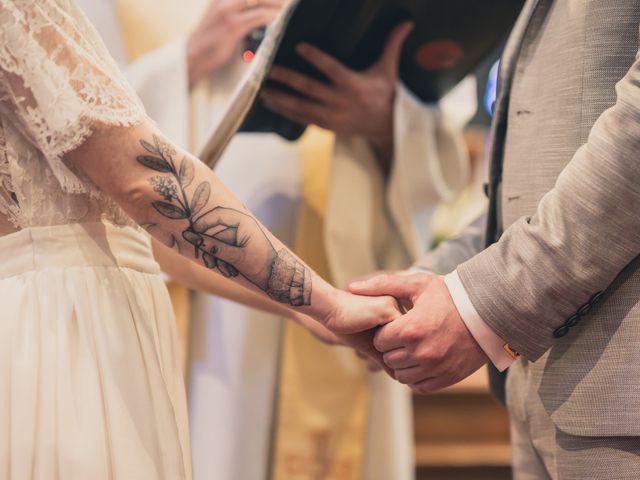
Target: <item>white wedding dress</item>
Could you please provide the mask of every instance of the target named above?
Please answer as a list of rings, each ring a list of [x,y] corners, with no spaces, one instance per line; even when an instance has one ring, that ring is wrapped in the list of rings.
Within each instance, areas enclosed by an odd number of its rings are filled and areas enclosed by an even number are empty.
[[[81,145],[92,133],[103,127],[133,125],[146,120],[145,111],[122,77],[92,27],[71,0],[0,0],[0,441],[0,480],[108,480],[191,479],[191,471],[185,393],[180,366],[172,307],[146,236],[118,206],[78,173],[72,172],[62,160],[64,154]]]

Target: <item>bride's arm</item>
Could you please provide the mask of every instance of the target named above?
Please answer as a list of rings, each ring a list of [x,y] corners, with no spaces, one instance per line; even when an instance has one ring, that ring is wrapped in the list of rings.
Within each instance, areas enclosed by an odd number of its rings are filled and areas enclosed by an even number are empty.
[[[255,218],[205,165],[161,136],[149,123],[136,126],[100,128],[79,148],[67,154],[66,160],[72,168],[89,177],[99,188],[110,196],[135,220],[154,236],[179,252],[183,257],[250,289],[264,298],[278,302],[288,310],[309,315],[335,333],[350,334],[373,328],[394,319],[398,314],[394,300],[390,298],[368,298],[354,296],[334,288],[322,279],[258,222]],[[255,162],[261,161],[257,151]]]
[[[179,253],[163,244],[152,237],[152,245],[155,257],[164,272],[174,280],[190,288],[212,295],[224,298],[240,304],[276,315],[290,318],[304,327],[320,341],[330,344],[341,344],[340,340],[331,332],[311,318],[299,312],[290,310],[281,304],[246,288],[228,279],[215,274],[210,270],[193,262],[187,262],[183,260]]]
[[[179,251],[183,262],[192,261],[224,276],[262,296],[276,301],[289,310],[309,315],[335,332],[350,333],[372,328],[396,318],[393,299],[356,297],[332,288],[272,236],[223,185],[204,164],[161,137],[126,83],[95,32],[73,2],[0,0],[0,111],[40,153],[49,166],[47,173],[56,177],[65,192],[87,192],[85,176],[157,238]],[[374,352],[370,343],[363,344],[373,356]],[[260,162],[260,152],[256,152],[255,162]]]

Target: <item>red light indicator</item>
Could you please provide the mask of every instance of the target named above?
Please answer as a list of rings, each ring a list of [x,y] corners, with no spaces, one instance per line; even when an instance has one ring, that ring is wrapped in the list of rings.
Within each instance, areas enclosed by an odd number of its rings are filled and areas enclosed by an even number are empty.
[[[243,52],[242,57],[245,62],[247,62],[247,63],[252,61],[255,55],[252,51],[248,50],[247,50]]]

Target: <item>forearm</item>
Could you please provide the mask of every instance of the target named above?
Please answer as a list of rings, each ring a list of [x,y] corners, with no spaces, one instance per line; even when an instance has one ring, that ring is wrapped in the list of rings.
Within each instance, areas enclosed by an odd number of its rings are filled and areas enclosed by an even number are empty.
[[[282,317],[290,318],[305,328],[320,341],[330,344],[341,344],[340,340],[328,330],[310,317],[298,311],[292,311],[280,303],[276,302],[229,279],[223,277],[204,267],[193,262],[185,261],[181,255],[152,237],[152,244],[154,256],[160,265],[162,270],[174,280],[185,286],[201,292],[223,298],[246,306]]]
[[[301,313],[292,311],[283,305],[232,280],[216,274],[211,270],[194,262],[185,262],[180,254],[159,241],[153,237],[152,244],[154,255],[162,270],[172,279],[189,288],[211,295],[217,296],[252,308],[283,317],[292,317],[295,321],[300,321]]]
[[[126,129],[117,128],[95,135],[69,156],[68,161],[79,168],[106,193],[112,197],[133,219],[148,230],[150,234],[196,264],[252,290],[266,300],[278,302],[285,309],[308,314],[321,321],[331,316],[335,290],[316,274],[264,228],[229,190],[217,178],[205,165],[189,154],[172,145],[146,124]]]

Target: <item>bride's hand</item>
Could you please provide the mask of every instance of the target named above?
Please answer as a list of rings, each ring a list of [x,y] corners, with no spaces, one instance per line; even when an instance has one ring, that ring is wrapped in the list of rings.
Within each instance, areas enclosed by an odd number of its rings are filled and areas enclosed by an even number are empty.
[[[349,335],[337,335],[343,344],[354,349],[357,355],[366,362],[368,369],[373,372],[384,370],[393,378],[394,376],[393,370],[385,365],[382,354],[377,351],[373,345],[373,340],[377,329],[371,329],[371,330]]]
[[[323,325],[333,332],[339,335],[349,335],[370,330],[386,324],[401,316],[401,311],[396,300],[392,297],[388,296],[372,297],[355,295],[342,290],[335,290],[332,306],[324,317]]]

